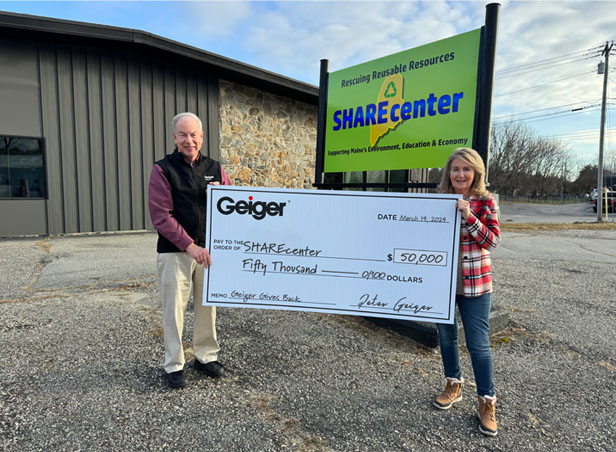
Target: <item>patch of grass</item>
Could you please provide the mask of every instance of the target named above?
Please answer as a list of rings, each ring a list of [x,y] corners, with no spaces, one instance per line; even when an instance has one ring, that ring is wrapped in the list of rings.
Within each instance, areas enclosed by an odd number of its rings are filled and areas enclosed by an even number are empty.
[[[593,222],[594,223],[586,222],[578,222],[574,223],[519,223],[500,223],[501,230],[508,232],[525,231],[547,231],[570,230],[612,230],[616,231],[616,223],[608,222],[601,223]]]

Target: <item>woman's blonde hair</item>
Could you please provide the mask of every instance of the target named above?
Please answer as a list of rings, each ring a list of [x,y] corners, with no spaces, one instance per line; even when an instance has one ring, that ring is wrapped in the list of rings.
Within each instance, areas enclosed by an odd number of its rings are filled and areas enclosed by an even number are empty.
[[[485,166],[481,157],[474,149],[468,148],[457,148],[450,156],[444,168],[441,181],[438,190],[441,193],[456,193],[451,183],[450,175],[452,163],[455,159],[460,158],[469,164],[472,168],[474,172],[474,178],[470,188],[471,194],[480,197],[488,196],[489,194],[485,186]]]

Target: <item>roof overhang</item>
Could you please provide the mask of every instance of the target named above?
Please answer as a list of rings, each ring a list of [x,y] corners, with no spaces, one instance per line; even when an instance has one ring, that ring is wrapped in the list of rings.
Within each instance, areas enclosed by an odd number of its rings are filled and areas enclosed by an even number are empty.
[[[76,38],[82,38],[119,43],[128,43],[137,47],[144,46],[154,50],[158,50],[169,53],[181,58],[190,59],[204,64],[210,68],[219,76],[228,80],[250,85],[312,104],[317,104],[318,98],[318,87],[253,66],[194,47],[140,30],[44,17],[6,12],[0,12],[0,30],[11,31],[15,34],[23,35],[32,39],[33,34],[38,35],[52,35],[57,39],[64,39],[74,43]]]

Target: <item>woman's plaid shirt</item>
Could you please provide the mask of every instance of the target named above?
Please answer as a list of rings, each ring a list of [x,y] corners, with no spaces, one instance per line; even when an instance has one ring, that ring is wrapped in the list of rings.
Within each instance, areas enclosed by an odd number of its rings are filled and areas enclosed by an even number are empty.
[[[471,213],[466,220],[462,219],[460,246],[462,269],[463,291],[465,297],[477,297],[486,293],[492,292],[492,278],[490,250],[495,248],[500,242],[500,227],[497,215],[496,206],[492,196],[481,198],[472,195],[468,200],[470,204]]]

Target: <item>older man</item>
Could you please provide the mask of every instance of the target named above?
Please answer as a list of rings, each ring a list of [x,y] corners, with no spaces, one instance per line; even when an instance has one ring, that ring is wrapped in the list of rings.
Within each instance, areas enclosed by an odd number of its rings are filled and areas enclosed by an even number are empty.
[[[204,135],[201,120],[192,113],[180,113],[172,119],[173,136],[176,147],[173,152],[155,163],[151,172],[149,190],[149,207],[152,223],[158,232],[157,255],[157,270],[162,307],[165,350],[164,368],[168,384],[172,389],[187,386],[184,371],[185,362],[182,341],[184,315],[192,286],[195,311],[193,350],[195,358],[194,367],[209,376],[218,378],[223,372],[223,368],[216,358],[219,350],[215,327],[216,307],[203,307],[202,302],[203,280],[204,269],[212,263],[210,255],[205,246],[205,224],[207,184],[231,185],[230,180],[219,163],[200,153]]]

